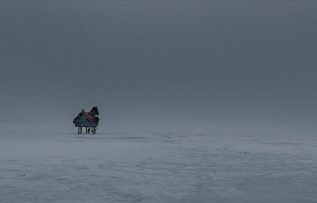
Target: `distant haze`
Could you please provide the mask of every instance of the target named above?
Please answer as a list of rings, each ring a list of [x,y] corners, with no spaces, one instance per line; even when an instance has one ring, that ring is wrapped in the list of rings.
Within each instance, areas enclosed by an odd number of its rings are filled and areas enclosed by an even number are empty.
[[[72,117],[83,108],[88,109],[94,105],[99,107],[105,124],[114,127],[128,125],[141,128],[151,126],[166,128],[170,126],[201,128],[217,123],[309,123],[317,122],[317,26],[317,3],[312,1],[132,1],[0,1],[0,89],[1,93],[0,110],[3,114],[2,119],[59,119],[71,122]]]

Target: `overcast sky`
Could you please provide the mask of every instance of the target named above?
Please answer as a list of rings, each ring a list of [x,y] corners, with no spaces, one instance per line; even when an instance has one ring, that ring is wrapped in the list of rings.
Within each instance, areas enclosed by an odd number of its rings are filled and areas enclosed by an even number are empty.
[[[67,120],[83,108],[87,109],[94,105],[98,106],[105,120],[114,125],[155,125],[160,126],[175,125],[179,126],[206,125],[215,122],[317,122],[317,116],[317,60],[317,3],[309,1],[219,1],[0,1],[0,70],[1,112],[9,117],[20,116],[24,119],[55,117],[59,116]],[[21,112],[27,112],[25,116],[21,116]]]

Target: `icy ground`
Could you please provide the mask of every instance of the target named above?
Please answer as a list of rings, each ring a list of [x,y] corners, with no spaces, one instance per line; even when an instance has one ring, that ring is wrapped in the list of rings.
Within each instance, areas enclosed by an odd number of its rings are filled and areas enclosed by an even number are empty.
[[[313,133],[302,133],[298,131],[248,131],[212,130],[208,132],[187,133],[175,132],[144,132],[140,133],[114,132],[99,128],[96,135],[77,135],[76,130],[71,126],[59,128],[49,123],[25,122],[8,122],[0,123],[0,202],[133,202],[243,202],[258,203],[273,202],[280,203],[317,202],[317,136]]]

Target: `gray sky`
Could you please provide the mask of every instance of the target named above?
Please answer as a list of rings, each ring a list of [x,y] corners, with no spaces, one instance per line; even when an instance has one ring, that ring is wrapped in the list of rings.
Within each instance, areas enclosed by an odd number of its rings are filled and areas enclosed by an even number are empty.
[[[317,122],[316,92],[317,14],[317,3],[309,1],[114,1],[0,1],[0,80],[1,102],[0,110],[10,117],[20,116],[24,119],[53,118],[70,119],[82,108],[89,108],[94,105],[98,105],[108,125],[163,126],[207,126],[215,122],[231,123],[272,122]],[[22,116],[22,112],[28,112]]]

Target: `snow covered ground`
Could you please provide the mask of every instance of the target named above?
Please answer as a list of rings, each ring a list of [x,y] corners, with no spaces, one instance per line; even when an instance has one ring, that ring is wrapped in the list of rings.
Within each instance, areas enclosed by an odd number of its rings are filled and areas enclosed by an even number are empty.
[[[280,203],[285,202],[317,202],[317,136],[313,133],[303,133],[285,130],[257,131],[211,130],[207,132],[188,133],[174,132],[112,132],[104,128],[98,129],[97,135],[77,135],[76,130],[71,126],[57,126],[50,123],[1,121],[0,128],[0,202],[239,202],[261,203],[270,202]]]

